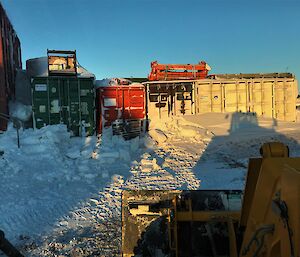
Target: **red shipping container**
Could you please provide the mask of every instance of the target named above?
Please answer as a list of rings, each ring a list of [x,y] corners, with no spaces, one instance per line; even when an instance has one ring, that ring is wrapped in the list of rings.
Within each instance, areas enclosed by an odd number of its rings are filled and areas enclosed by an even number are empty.
[[[15,78],[17,69],[22,69],[21,57],[21,53],[20,42],[10,22],[4,9],[0,3],[0,114],[9,115],[8,104],[9,100],[13,100],[15,96]],[[7,120],[0,117],[0,131],[6,130],[7,126]]]
[[[145,118],[146,111],[145,110],[145,87],[142,85],[138,85],[132,84],[134,85],[112,86],[102,87],[98,88],[97,93],[97,130],[100,135],[102,132],[103,128],[108,127],[114,125],[114,122],[125,122],[129,124],[133,124],[135,122],[143,122]]]

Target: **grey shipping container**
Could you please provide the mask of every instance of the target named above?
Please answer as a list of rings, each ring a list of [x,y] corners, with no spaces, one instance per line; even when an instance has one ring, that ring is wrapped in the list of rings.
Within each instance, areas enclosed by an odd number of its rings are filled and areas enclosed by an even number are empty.
[[[47,125],[58,124],[66,124],[69,130],[72,131],[74,136],[82,136],[94,134],[95,128],[95,105],[94,78],[59,77],[34,77],[32,80],[32,96],[33,118],[33,123],[35,128],[40,128]]]

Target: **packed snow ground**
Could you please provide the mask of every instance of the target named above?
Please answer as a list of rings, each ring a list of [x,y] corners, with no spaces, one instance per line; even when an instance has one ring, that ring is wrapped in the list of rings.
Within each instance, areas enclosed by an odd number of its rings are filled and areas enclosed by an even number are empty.
[[[5,134],[0,135],[0,174],[1,178],[0,229],[4,230],[8,238],[27,256],[119,256],[121,244],[121,194],[123,189],[244,189],[246,170],[249,157],[258,157],[261,144],[267,141],[280,141],[289,145],[291,154],[300,156],[300,138],[299,123],[276,122],[270,119],[259,119],[254,116],[239,114],[206,114],[197,116],[187,116],[183,118],[175,118],[162,122],[152,120],[149,135],[128,141],[112,135],[110,130],[106,130],[102,138],[93,137],[83,138],[71,138],[64,125],[49,126],[36,131],[29,129],[20,132],[21,149],[17,149],[16,132],[11,125]]]

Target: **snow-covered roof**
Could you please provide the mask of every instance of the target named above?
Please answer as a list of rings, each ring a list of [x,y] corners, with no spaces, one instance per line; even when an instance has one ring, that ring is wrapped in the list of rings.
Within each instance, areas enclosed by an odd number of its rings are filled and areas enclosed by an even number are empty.
[[[48,57],[38,57],[40,58],[36,58],[30,59],[26,61],[26,65],[27,73],[28,73],[30,77],[43,77],[48,76]],[[83,67],[77,62],[76,61],[77,69],[77,77],[80,77],[95,78],[95,75]]]
[[[126,85],[130,85],[133,83],[130,80],[122,78],[107,78],[100,80],[96,80],[95,83],[95,87],[104,87],[111,86]]]

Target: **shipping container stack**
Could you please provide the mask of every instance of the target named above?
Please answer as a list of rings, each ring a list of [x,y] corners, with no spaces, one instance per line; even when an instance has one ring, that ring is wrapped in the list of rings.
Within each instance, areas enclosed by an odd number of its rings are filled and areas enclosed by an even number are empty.
[[[0,131],[5,131],[7,128],[7,124],[8,120],[3,117],[8,117],[9,113],[9,101],[14,100],[15,96],[15,79],[17,70],[22,69],[21,52],[21,48],[19,39],[1,3],[0,4],[0,27],[1,25],[0,34],[1,41],[0,44]]]
[[[251,113],[255,113],[259,116],[285,121],[296,121],[296,100],[298,92],[298,82],[292,73],[242,74],[228,74],[208,75],[209,67],[205,62],[199,62],[203,66],[191,65],[158,64],[157,62],[151,62],[151,71],[148,77],[149,81],[142,83],[146,86],[147,98],[147,117],[150,122],[156,118],[163,119],[173,116],[201,114],[210,112],[229,113],[238,112]],[[197,71],[200,76],[191,77]],[[199,70],[202,66],[202,73]],[[193,72],[186,72],[191,69]]]
[[[34,128],[38,129],[46,125],[61,124],[66,124],[69,130],[75,136],[86,136],[93,135],[95,131],[95,99],[94,82],[95,76],[87,71],[82,67],[78,65],[76,58],[76,51],[67,51],[47,50],[48,56],[40,58],[32,59],[28,60],[26,64],[27,70],[32,82],[32,98],[33,120]]]

